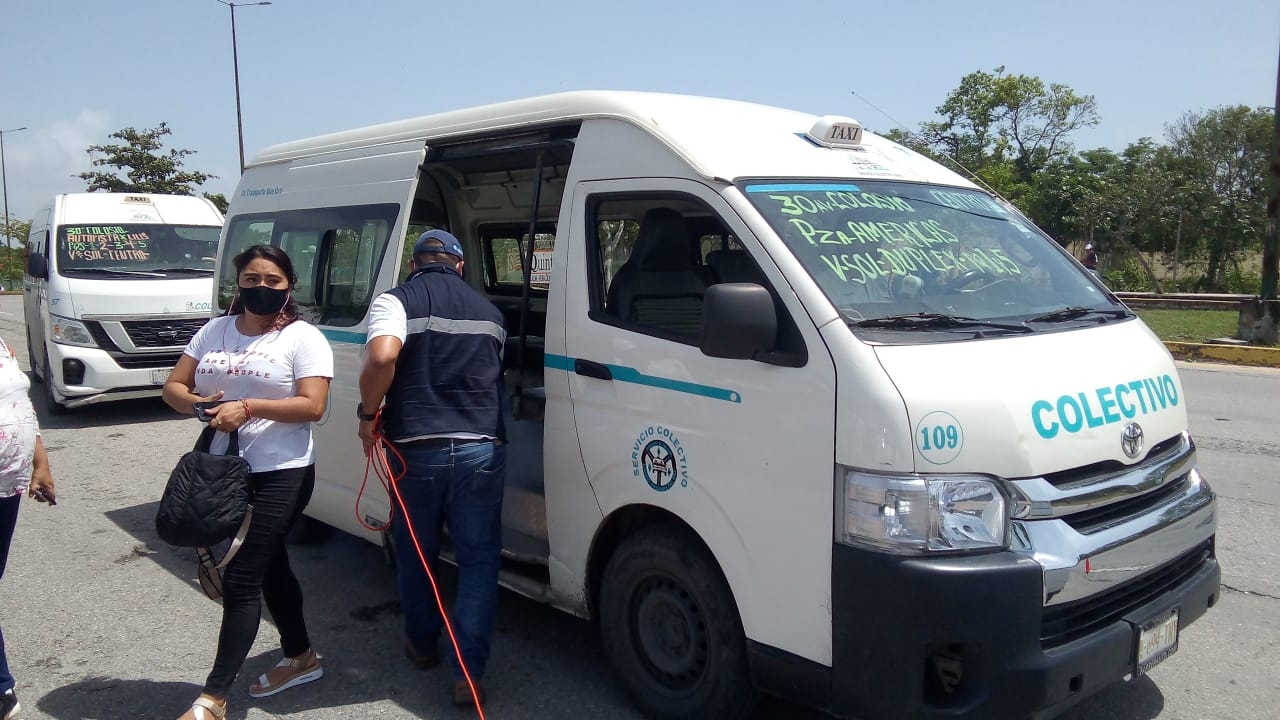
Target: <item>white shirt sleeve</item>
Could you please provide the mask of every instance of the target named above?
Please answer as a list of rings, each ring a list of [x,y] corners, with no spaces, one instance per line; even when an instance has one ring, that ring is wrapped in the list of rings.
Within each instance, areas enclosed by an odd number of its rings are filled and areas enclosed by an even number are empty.
[[[315,327],[306,323],[303,332],[299,333],[293,359],[293,376],[295,380],[308,377],[334,378],[334,363],[332,349],[324,335]]]
[[[366,343],[379,336],[392,336],[398,338],[403,344],[407,337],[407,315],[403,305],[397,296],[383,292],[373,302],[370,309]]]

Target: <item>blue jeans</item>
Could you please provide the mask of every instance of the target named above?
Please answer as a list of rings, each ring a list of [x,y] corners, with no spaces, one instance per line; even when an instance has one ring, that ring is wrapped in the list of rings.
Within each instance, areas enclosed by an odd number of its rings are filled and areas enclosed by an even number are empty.
[[[452,615],[453,628],[470,675],[477,680],[485,673],[498,596],[498,581],[502,544],[501,512],[505,478],[506,447],[490,441],[420,441],[395,445],[408,467],[404,470],[393,454],[389,461],[394,474],[406,473],[396,484],[404,505],[399,507],[392,527],[396,556],[398,581],[407,639],[420,655],[435,654],[443,622],[429,581],[406,524],[411,525],[424,557],[430,562],[432,574],[438,577],[442,529],[447,524],[458,568],[457,596]],[[455,681],[464,678],[454,653],[449,651]]]
[[[0,500],[0,577],[3,576],[22,498],[22,494],[17,494]],[[15,687],[15,681],[8,666],[4,643],[3,635],[0,631],[0,694]]]

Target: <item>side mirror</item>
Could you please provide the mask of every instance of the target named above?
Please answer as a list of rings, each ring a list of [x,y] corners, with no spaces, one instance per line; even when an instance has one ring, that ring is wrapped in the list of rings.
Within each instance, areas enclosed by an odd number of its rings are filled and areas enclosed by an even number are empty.
[[[777,336],[777,316],[772,297],[767,289],[755,283],[722,283],[709,286],[703,299],[699,346],[704,355],[731,359],[755,359],[774,350]]]
[[[48,279],[48,269],[47,260],[42,253],[31,253],[27,259],[27,274],[32,277],[42,279]]]

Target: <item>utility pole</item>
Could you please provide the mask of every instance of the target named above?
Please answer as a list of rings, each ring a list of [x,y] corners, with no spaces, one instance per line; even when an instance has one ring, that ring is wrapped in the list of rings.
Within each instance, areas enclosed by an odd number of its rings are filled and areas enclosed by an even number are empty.
[[[11,133],[27,129],[26,126],[9,130],[0,130],[0,188],[3,192],[4,236],[6,248],[5,276],[9,275],[12,271],[12,239],[10,235],[10,229],[9,214],[7,202],[7,179],[5,171],[5,156],[3,146],[3,137],[5,133]]]
[[[1276,100],[1273,108],[1274,118],[1274,127],[1270,167],[1270,192],[1267,205],[1266,234],[1264,244],[1262,264],[1261,295],[1263,300],[1277,301],[1277,280],[1280,273],[1280,218],[1280,60],[1278,60],[1277,69]]]

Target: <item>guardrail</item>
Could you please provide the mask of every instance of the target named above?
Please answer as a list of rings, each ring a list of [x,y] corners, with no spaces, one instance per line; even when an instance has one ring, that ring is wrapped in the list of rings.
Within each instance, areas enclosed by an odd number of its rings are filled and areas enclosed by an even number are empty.
[[[1116,292],[1116,296],[1132,308],[1216,310],[1234,311],[1240,308],[1243,301],[1255,298],[1256,296],[1241,294],[1209,293],[1177,293],[1161,294],[1150,292]]]

